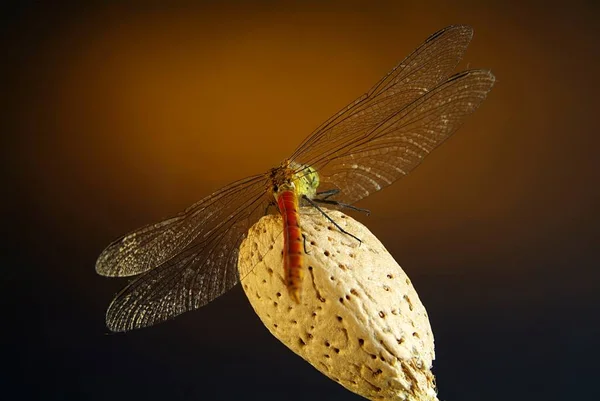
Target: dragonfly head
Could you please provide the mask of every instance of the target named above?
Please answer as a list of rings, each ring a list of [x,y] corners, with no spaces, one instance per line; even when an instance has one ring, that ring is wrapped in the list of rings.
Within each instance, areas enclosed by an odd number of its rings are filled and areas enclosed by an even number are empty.
[[[291,162],[290,167],[295,171],[291,180],[295,187],[298,195],[305,195],[310,198],[314,198],[316,195],[316,191],[320,182],[319,175],[315,169],[308,165],[302,165]]]
[[[320,182],[319,175],[315,169],[308,165],[303,165],[295,162],[285,161],[281,166],[271,169],[268,174],[270,185],[270,191],[276,199],[282,191],[294,191],[299,196],[305,195],[310,198],[314,198]]]

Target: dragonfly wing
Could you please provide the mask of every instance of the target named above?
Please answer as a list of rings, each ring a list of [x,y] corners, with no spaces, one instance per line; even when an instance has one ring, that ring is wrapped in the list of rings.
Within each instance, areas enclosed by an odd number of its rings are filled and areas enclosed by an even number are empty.
[[[161,262],[135,279],[116,296],[109,307],[106,318],[108,328],[112,331],[119,332],[153,325],[171,318],[185,312],[199,308],[227,291],[238,282],[237,261],[239,246],[251,225],[263,215],[271,199],[265,194],[265,180],[255,180],[250,183],[240,184],[224,188],[225,194],[210,202],[210,208],[194,209],[193,217],[197,211],[203,215],[204,225],[190,242],[169,258],[160,258]]]
[[[136,275],[154,268],[168,261],[181,252],[200,236],[205,235],[226,217],[226,211],[238,207],[237,200],[246,199],[264,189],[264,176],[254,176],[233,183],[194,204],[178,215],[158,223],[145,226],[126,235],[114,241],[100,255],[96,263],[96,272],[101,275],[113,277],[124,277]]]
[[[450,26],[435,33],[384,77],[367,93],[356,100],[324,123],[300,145],[290,159],[304,164],[313,165],[316,159],[324,155],[333,155],[337,149],[369,132],[382,121],[386,120],[406,106],[448,78],[462,57],[473,35],[472,27],[467,26]]]
[[[495,81],[493,74],[486,70],[471,70],[457,74],[380,123],[375,128],[356,137],[353,143],[338,148],[334,153],[313,161],[312,167],[319,171],[323,189],[337,188],[341,191],[336,200],[347,203],[353,203],[390,184],[412,171],[422,160],[428,154],[458,129],[466,117],[471,113],[483,102]]]

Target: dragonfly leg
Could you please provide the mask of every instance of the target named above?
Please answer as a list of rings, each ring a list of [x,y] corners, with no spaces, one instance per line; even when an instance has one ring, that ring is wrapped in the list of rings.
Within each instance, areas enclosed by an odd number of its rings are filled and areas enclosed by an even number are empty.
[[[312,200],[305,195],[302,195],[303,200],[304,199],[319,211],[324,216],[337,228],[343,233],[350,236],[355,239],[361,244],[362,244],[362,240],[350,233],[345,230],[340,226],[324,211]]]
[[[304,252],[307,254],[309,254],[308,249],[307,251],[306,244],[307,238],[305,234],[303,232],[302,234],[304,241],[303,243],[304,247]]]
[[[326,204],[330,204],[339,206],[343,208],[347,208],[353,210],[361,212],[364,212],[368,217],[370,214],[370,210],[362,208],[359,208],[352,205],[340,202],[333,200],[329,200],[325,198],[321,199],[313,199],[314,202],[322,203]]]
[[[321,197],[320,199],[324,200],[332,196],[336,195],[341,191],[338,189],[333,189],[329,190],[320,192],[317,192],[316,195]]]

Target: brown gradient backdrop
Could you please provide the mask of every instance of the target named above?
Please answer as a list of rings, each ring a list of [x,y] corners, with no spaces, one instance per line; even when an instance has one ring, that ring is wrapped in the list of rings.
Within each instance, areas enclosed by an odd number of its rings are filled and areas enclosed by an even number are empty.
[[[431,316],[437,347],[436,373],[442,400],[516,400],[593,398],[589,380],[597,375],[598,299],[598,141],[598,9],[590,4],[571,2],[556,6],[500,2],[491,6],[479,2],[391,3],[282,4],[272,3],[185,7],[89,6],[69,9],[20,7],[4,12],[5,100],[2,145],[8,175],[6,240],[10,253],[5,260],[12,291],[8,307],[17,332],[8,355],[14,357],[12,383],[26,384],[26,394],[47,399],[237,399],[241,396],[263,400],[360,399],[323,377],[276,342],[260,324],[238,288],[203,309],[154,328],[120,336],[104,336],[104,309],[124,282],[95,276],[94,259],[112,239],[137,227],[175,213],[230,181],[268,170],[286,157],[317,125],[365,91],[434,31],[453,23],[472,24],[476,34],[460,68],[491,68],[498,82],[486,101],[457,134],[410,176],[359,204],[373,211],[371,217],[357,216],[378,236],[412,278]],[[299,386],[289,394],[289,382]]]

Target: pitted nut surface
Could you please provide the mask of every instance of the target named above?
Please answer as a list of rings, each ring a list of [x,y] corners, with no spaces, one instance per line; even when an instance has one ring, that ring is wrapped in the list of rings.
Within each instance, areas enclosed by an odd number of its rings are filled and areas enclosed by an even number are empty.
[[[434,356],[434,340],[426,311],[408,277],[375,236],[365,226],[339,211],[328,211],[329,216],[345,230],[361,239],[362,243],[341,232],[329,221],[313,209],[303,208],[301,218],[302,231],[306,236],[306,252],[304,259],[304,275],[300,304],[294,303],[289,296],[283,280],[282,246],[282,218],[278,215],[268,215],[255,224],[240,247],[239,271],[252,271],[242,278],[242,286],[257,315],[274,336],[328,377],[350,390],[370,400],[437,400],[433,375],[430,370]]]

